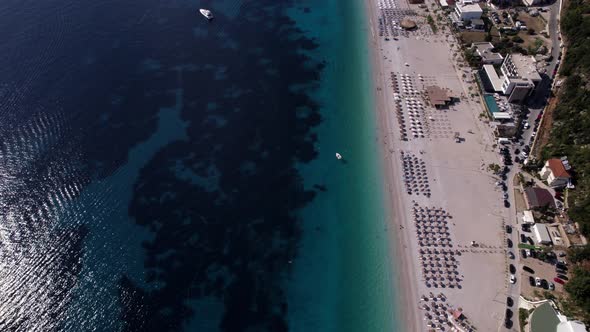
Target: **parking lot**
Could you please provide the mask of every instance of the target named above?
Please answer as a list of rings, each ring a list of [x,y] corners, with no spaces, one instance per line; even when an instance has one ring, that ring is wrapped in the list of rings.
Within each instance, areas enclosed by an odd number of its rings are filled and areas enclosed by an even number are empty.
[[[531,257],[523,258],[523,255],[519,255],[521,256],[520,262],[521,268],[520,274],[521,278],[521,291],[522,295],[529,299],[541,299],[544,292],[549,292],[558,297],[564,292],[563,285],[553,280],[557,277],[556,266],[550,263],[541,261],[542,260]],[[547,283],[547,288],[536,286],[531,286],[529,281],[530,277],[544,279]],[[553,284],[554,290],[549,289],[549,284]],[[533,273],[530,272],[532,269]]]

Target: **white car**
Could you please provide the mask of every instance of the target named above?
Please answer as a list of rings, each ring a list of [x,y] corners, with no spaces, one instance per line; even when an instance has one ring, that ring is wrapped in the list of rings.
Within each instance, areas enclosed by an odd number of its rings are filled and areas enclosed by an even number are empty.
[[[539,277],[535,277],[535,284],[537,287],[541,287],[541,279]]]
[[[510,278],[510,282],[511,284],[515,284],[516,283],[516,279],[515,275],[511,275]]]

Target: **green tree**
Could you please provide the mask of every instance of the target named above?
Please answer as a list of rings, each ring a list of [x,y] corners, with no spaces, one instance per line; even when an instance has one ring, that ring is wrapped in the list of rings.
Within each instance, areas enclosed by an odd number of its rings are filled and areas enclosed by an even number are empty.
[[[569,281],[565,286],[566,291],[569,293],[573,301],[584,310],[587,312],[590,312],[590,270],[579,266],[575,266],[572,277]]]
[[[590,259],[590,248],[589,246],[586,246],[582,247],[573,247],[568,250],[568,257],[570,262],[574,264],[585,261]]]

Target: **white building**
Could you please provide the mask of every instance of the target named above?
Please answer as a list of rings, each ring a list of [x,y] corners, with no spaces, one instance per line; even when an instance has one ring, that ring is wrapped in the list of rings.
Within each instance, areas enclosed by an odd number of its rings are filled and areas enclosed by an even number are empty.
[[[549,245],[552,244],[552,241],[546,225],[537,223],[532,226],[532,232],[535,238],[535,242],[539,244]]]
[[[509,96],[508,100],[511,102],[516,103],[524,101],[534,90],[536,86],[541,80],[541,78],[536,68],[534,58],[529,56],[525,56],[520,54],[513,54],[506,56],[501,67],[501,71],[503,79],[502,88],[502,93]]]
[[[538,5],[543,1],[541,0],[523,0],[523,2],[526,6],[531,7],[529,6],[534,6]]]
[[[535,222],[534,217],[532,211],[528,210],[525,210],[523,214],[523,223],[532,224],[536,223]]]
[[[546,180],[549,186],[556,188],[566,186],[571,177],[561,159],[554,158],[546,161],[545,165],[539,173],[542,179]]]
[[[464,3],[457,3],[455,8],[455,12],[460,19],[464,21],[475,19],[480,19],[483,13],[482,9],[479,5],[471,3],[467,3],[463,2]]]
[[[541,77],[537,71],[534,58],[529,56],[524,56],[520,54],[514,54],[508,55],[504,58],[499,54],[495,55],[488,50],[489,53],[485,54],[486,42],[481,45],[477,45],[477,53],[481,52],[482,58],[491,63],[497,64],[499,60],[502,61],[499,76],[492,64],[484,64],[483,68],[485,73],[491,84],[494,91],[508,96],[508,101],[512,103],[521,103],[533,92],[540,81]]]
[[[492,49],[495,47],[489,42],[479,42],[475,43],[472,43],[471,47],[475,52],[482,60],[482,64],[500,64],[503,62],[504,58],[500,53],[492,52]]]
[[[584,324],[580,322],[576,321],[561,321],[557,326],[556,332],[587,332],[587,331]]]

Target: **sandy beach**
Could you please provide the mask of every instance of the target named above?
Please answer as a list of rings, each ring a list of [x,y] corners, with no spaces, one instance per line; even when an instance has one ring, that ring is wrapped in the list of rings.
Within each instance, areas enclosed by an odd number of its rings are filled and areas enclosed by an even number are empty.
[[[506,295],[509,289],[506,242],[503,230],[505,221],[510,218],[509,211],[503,205],[502,193],[495,184],[498,178],[489,171],[487,165],[499,162],[490,128],[479,117],[483,110],[477,96],[469,96],[468,83],[464,79],[471,77],[471,73],[460,68],[453,54],[457,44],[447,29],[434,34],[426,22],[424,10],[404,1],[370,0],[366,4],[370,27],[370,41],[376,102],[384,167],[391,210],[394,247],[392,251],[402,296],[400,303],[406,331],[426,331],[437,326],[446,331],[452,327],[468,331],[472,326],[482,331],[499,330],[503,325]],[[396,19],[408,18],[418,23],[418,29],[395,36],[379,35],[379,20],[383,19],[384,9]],[[437,109],[430,105],[425,92],[427,86],[437,86],[446,89],[459,99],[448,107]],[[464,326],[454,324],[451,314],[459,311],[465,316]],[[457,134],[460,138],[460,144],[454,139]],[[432,8],[432,2],[426,2],[427,7]]]

